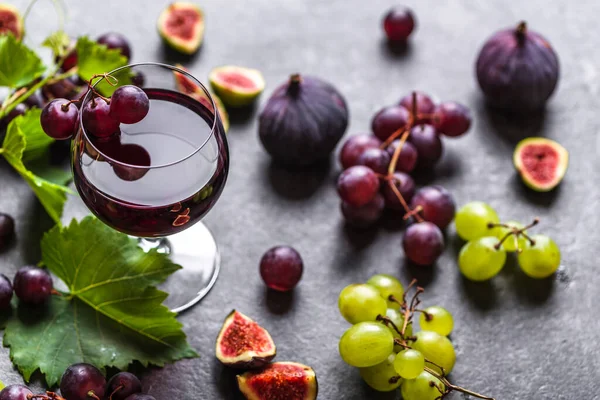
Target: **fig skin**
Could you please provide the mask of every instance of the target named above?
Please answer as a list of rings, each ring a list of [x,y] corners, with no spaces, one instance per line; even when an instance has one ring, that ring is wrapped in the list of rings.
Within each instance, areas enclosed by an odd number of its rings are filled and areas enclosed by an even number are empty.
[[[275,162],[290,166],[306,166],[315,164],[328,158],[345,132],[348,124],[348,110],[345,99],[332,85],[315,77],[305,77],[295,73],[290,80],[276,89],[266,104],[259,117],[259,137],[265,149],[271,156]]]
[[[276,355],[276,347],[268,331],[251,319],[238,311],[233,310],[226,318],[220,331],[216,341],[216,358],[225,365],[229,367],[241,369],[252,369],[261,368],[268,364]],[[235,353],[231,354],[231,348],[228,352],[224,347],[227,340],[231,344],[243,347]],[[258,340],[259,338],[264,343],[250,343],[251,340]],[[254,331],[253,335],[249,331],[250,329]]]
[[[237,376],[238,386],[243,395],[249,400],[263,400],[274,399],[297,400],[316,400],[318,393],[318,382],[314,370],[307,366],[299,363],[291,362],[276,362],[260,370],[247,372]]]
[[[549,42],[541,35],[527,29],[525,22],[521,22],[516,28],[508,29],[497,32],[485,43],[479,54],[476,64],[476,73],[479,84],[489,104],[494,107],[518,113],[524,113],[542,109],[547,101],[554,92],[558,82],[560,70],[558,57]]]
[[[532,137],[524,139],[517,144],[513,156],[513,163],[516,169],[526,186],[537,192],[547,192],[552,190],[559,185],[566,173],[568,167],[569,157],[568,151],[559,143],[549,139],[540,137]]]

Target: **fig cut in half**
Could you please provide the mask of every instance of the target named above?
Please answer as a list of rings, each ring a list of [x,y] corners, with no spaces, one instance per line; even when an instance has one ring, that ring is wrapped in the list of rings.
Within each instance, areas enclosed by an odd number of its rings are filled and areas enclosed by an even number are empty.
[[[213,69],[210,73],[209,80],[213,89],[219,96],[227,106],[238,107],[248,106],[261,94],[265,86],[265,81],[260,71],[253,69],[237,66],[221,66]]]
[[[174,74],[177,88],[180,93],[184,93],[198,101],[212,112],[214,112],[212,104],[204,91],[197,84],[181,73],[175,71]],[[226,133],[229,129],[230,124],[229,121],[229,116],[220,98],[215,93],[210,93],[215,103],[222,123]],[[187,72],[187,69],[178,63],[176,67]]]
[[[217,359],[227,366],[235,368],[246,369],[260,368],[268,364],[276,356],[276,347],[271,337],[267,331],[252,319],[237,311],[233,310],[226,318],[216,341],[216,355]]]
[[[552,140],[539,137],[535,137],[522,140],[517,145],[513,157],[514,166],[525,184],[533,190],[541,192],[546,192],[555,188],[562,180],[566,172],[568,165],[568,151],[560,144]]]
[[[17,40],[21,40],[23,36],[24,32],[24,28],[23,21],[22,17],[17,8],[11,5],[3,3],[4,4],[0,4],[0,34],[6,34],[7,32],[11,32]]]
[[[161,14],[158,20],[158,29],[161,36],[170,47],[184,54],[190,55],[196,52],[202,43],[204,34],[204,15],[201,9],[196,5],[190,2],[178,1],[170,4]]]
[[[312,400],[317,399],[318,385],[315,373],[313,369],[303,364],[292,362],[275,362],[260,370],[247,372],[237,377],[239,389],[248,400]]]

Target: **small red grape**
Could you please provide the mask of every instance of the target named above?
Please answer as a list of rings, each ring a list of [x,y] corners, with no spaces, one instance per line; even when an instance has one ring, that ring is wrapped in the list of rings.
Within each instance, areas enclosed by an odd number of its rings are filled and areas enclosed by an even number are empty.
[[[438,132],[451,137],[461,136],[469,130],[471,123],[471,117],[470,110],[465,106],[459,103],[453,102],[443,102],[435,109],[435,115],[433,119],[433,123]]]
[[[357,164],[366,166],[370,168],[375,172],[383,175],[387,175],[387,171],[391,160],[391,157],[386,150],[383,150],[379,148],[371,148],[365,150],[358,159]]]
[[[343,168],[346,169],[357,164],[358,159],[365,150],[369,148],[378,148],[382,143],[378,138],[370,134],[357,134],[347,139],[340,152],[340,162]]]
[[[390,106],[382,109],[373,117],[372,124],[372,131],[380,140],[384,141],[387,139],[398,130],[406,127],[410,118],[410,114],[408,110],[401,106]]]
[[[133,85],[126,85],[117,89],[112,95],[110,105],[110,112],[113,117],[122,123],[129,124],[133,124],[139,122],[148,114],[150,103],[148,96],[141,88]]]
[[[455,214],[455,203],[451,194],[444,188],[438,185],[422,187],[414,196],[411,203],[411,208],[413,209],[419,206],[423,209],[419,214],[425,220],[433,223],[441,229],[445,229],[453,219]]]
[[[364,166],[353,166],[342,172],[337,181],[337,189],[341,199],[346,202],[355,207],[361,207],[373,200],[379,190],[380,184],[379,179],[373,170]]]
[[[419,222],[409,226],[406,231],[403,238],[403,246],[406,257],[411,261],[419,265],[425,266],[434,264],[444,250],[444,239],[441,230],[434,224],[430,222]]]
[[[347,203],[342,201],[341,208],[342,213],[346,221],[351,225],[364,228],[372,225],[377,222],[383,213],[385,206],[385,201],[383,196],[378,192],[373,200],[365,205],[360,207],[354,207]]]
[[[387,36],[390,41],[399,41],[403,42],[407,40],[410,35],[413,31],[416,25],[414,16],[412,12],[409,8],[402,6],[397,6],[389,11],[385,16],[383,25]]]
[[[272,248],[265,253],[262,258],[260,264],[260,273],[263,280],[268,287],[274,290],[281,291],[288,291],[293,289],[301,279],[303,271],[303,262],[299,253],[291,247],[287,246],[278,246]]]
[[[57,140],[63,140],[70,139],[76,131],[79,118],[79,111],[74,104],[68,104],[69,100],[63,98],[59,98],[53,100],[45,106],[41,113],[40,120],[41,125],[45,133],[49,136]]]
[[[415,183],[411,176],[402,172],[394,172],[392,183],[400,193],[406,202],[409,203],[414,195],[415,191]],[[405,210],[395,191],[390,187],[390,181],[386,181],[383,185],[383,189],[382,191],[385,199],[386,207],[395,210]]]

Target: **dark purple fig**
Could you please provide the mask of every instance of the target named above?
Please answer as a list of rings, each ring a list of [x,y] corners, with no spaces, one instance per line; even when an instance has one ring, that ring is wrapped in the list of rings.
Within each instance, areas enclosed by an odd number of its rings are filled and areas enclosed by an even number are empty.
[[[508,29],[497,32],[485,43],[478,57],[476,65],[476,71],[478,82],[488,101],[492,106],[517,112],[525,112],[541,109],[555,90],[559,77],[559,62],[557,56],[549,42],[539,34],[527,29],[525,22],[521,22],[516,29]]]
[[[348,124],[348,111],[344,97],[332,85],[314,77],[302,77],[298,74],[293,74],[289,81],[276,89],[260,114],[259,123],[259,136],[264,147],[274,160],[287,165],[302,166],[313,164],[325,159],[329,156],[345,132]]]

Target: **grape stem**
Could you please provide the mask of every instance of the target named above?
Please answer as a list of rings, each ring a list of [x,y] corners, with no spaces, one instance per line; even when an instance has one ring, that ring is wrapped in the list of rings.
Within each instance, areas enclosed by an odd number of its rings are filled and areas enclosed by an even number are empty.
[[[385,325],[390,326],[400,335],[400,338],[394,338],[394,344],[406,349],[412,349],[408,341],[413,341],[418,340],[416,337],[406,338],[406,330],[409,323],[411,323],[416,312],[421,312],[425,314],[426,318],[431,318],[431,315],[417,308],[420,303],[419,295],[424,292],[423,288],[417,285],[417,280],[413,279],[407,287],[400,300],[391,294],[387,299],[400,305],[403,316],[403,324],[400,329],[390,318],[380,315],[377,316],[377,321],[382,321]],[[441,395],[438,399],[442,399],[452,391],[457,391],[480,399],[489,400],[495,400],[494,398],[483,395],[453,384],[447,378],[445,369],[441,366],[425,358],[426,362],[440,369],[441,374],[427,366],[425,366],[424,370],[442,382],[446,389],[441,388],[433,382],[430,382],[431,386],[435,387],[439,390]],[[388,379],[391,384],[397,383],[400,378],[399,376],[395,376]],[[409,302],[407,300],[407,295],[414,287],[414,292]],[[538,224],[535,220],[531,226]]]
[[[125,385],[121,384],[120,385],[116,387],[114,391],[110,394],[109,399],[110,400],[112,400],[114,395],[125,387],[123,386]]]
[[[498,251],[502,245],[509,237],[513,236],[515,241],[515,247],[517,248],[517,252],[521,253],[523,249],[520,248],[518,242],[518,237],[522,236],[529,241],[532,246],[534,246],[535,242],[525,231],[537,225],[541,221],[537,216],[530,224],[524,227],[519,229],[503,223],[488,223],[488,228],[490,229],[496,227],[503,227],[509,229],[509,232],[501,238],[497,244],[493,246]]]

